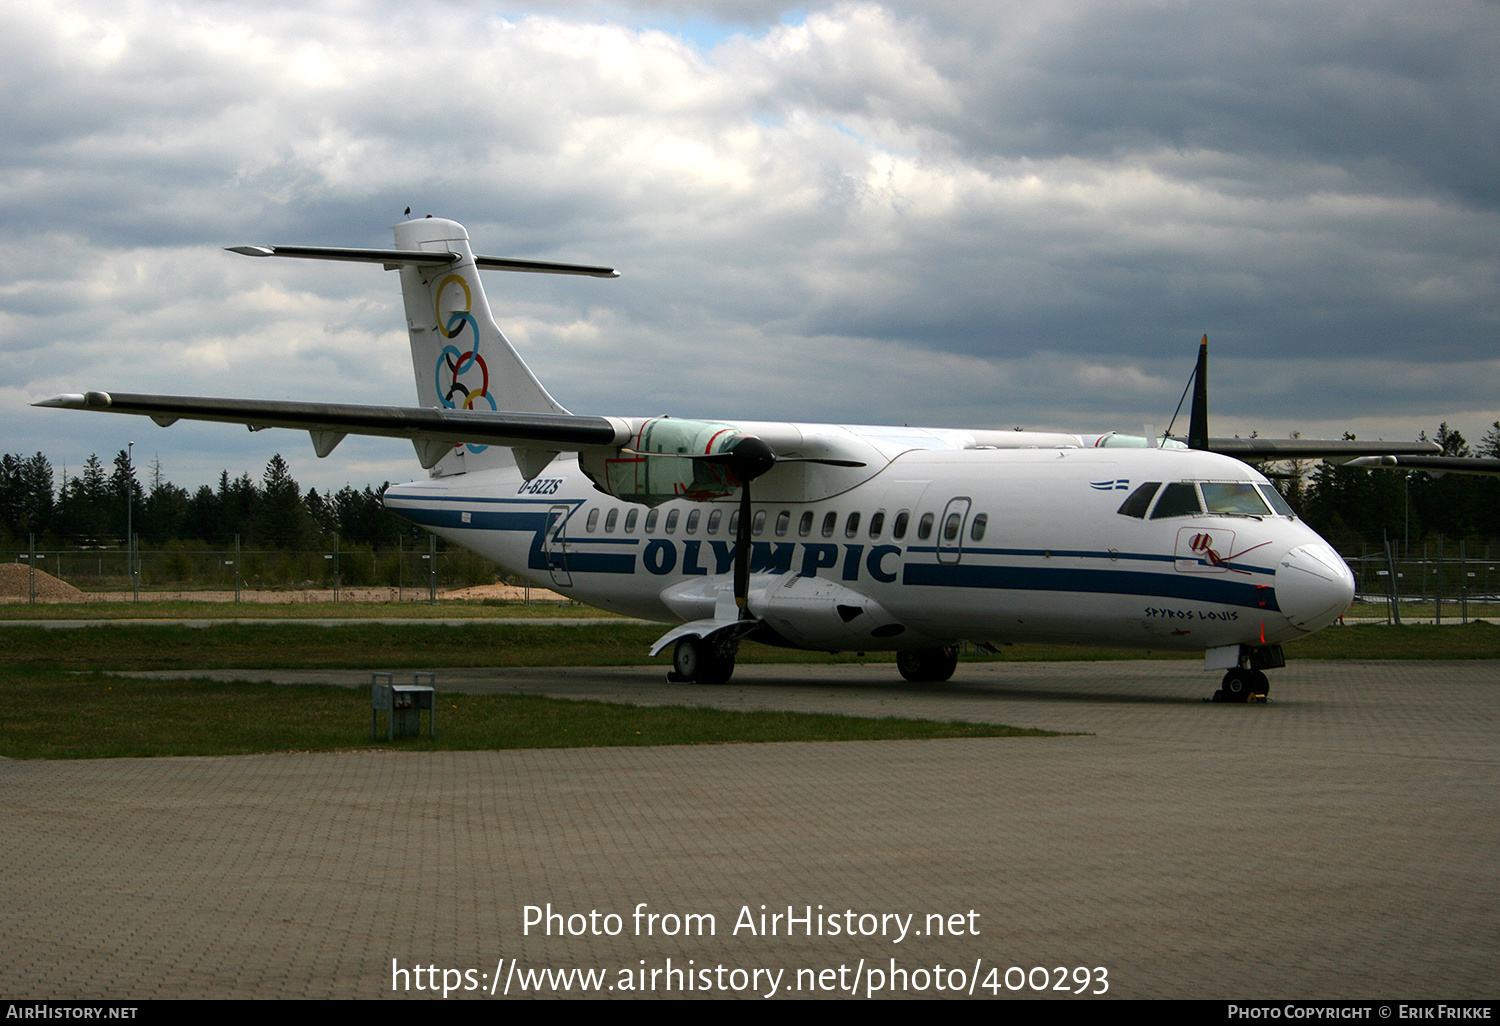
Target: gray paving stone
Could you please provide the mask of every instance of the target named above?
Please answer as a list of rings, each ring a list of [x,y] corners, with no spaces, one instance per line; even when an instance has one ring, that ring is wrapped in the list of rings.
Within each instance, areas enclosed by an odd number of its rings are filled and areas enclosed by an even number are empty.
[[[892,666],[747,667],[717,690],[664,684],[661,669],[439,671],[439,690],[522,691],[583,698],[973,719],[1088,733],[1063,738],[412,754],[384,753],[0,763],[0,849],[11,888],[0,908],[0,990],[15,998],[391,997],[394,964],[407,972],[404,996],[430,997],[445,968],[487,989],[498,969],[605,969],[607,984],[644,969],[783,970],[780,994],[826,970],[906,970],[906,990],[931,996],[935,968],[1004,981],[1006,968],[1107,968],[1110,997],[1329,998],[1495,998],[1500,970],[1500,666],[1494,663],[1303,662],[1276,673],[1273,704],[1240,708],[1202,703],[1213,682],[1193,662],[973,664],[946,686],[918,688],[896,682]],[[922,936],[760,935],[733,928],[742,910],[911,915]],[[559,936],[523,930],[524,907],[551,905],[559,914],[619,914],[620,935]],[[713,936],[638,935],[631,916],[639,903],[647,913],[714,916]],[[925,916],[972,914],[978,936],[926,936]],[[368,683],[368,674],[256,672],[286,682]],[[654,995],[695,979],[658,973]],[[740,992],[765,993],[764,976]]]

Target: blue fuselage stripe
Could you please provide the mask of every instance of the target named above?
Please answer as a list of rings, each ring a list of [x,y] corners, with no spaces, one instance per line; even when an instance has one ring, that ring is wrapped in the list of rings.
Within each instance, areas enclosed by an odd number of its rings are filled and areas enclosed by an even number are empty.
[[[974,562],[982,558],[1094,558],[1134,564],[1176,562],[1170,555],[1082,550],[1072,551],[985,548],[965,550],[961,563],[903,562],[900,579],[905,586],[1114,595],[1186,600],[1270,611],[1279,610],[1273,587],[1206,573],[1161,572],[1120,568],[1096,569],[1047,566],[1008,566]],[[643,540],[676,546],[684,539],[566,537],[565,551],[553,555],[551,562],[542,553],[543,538],[550,525],[548,508],[558,505],[576,506],[578,502],[519,499],[499,501],[527,508],[507,511],[400,506],[393,510],[416,524],[435,529],[514,532],[530,545],[529,567],[542,571],[563,563],[570,573],[628,575],[639,572],[637,553]],[[1224,568],[1225,574],[1273,575],[1274,568],[1232,565]],[[909,546],[903,556],[937,554],[933,546]],[[587,550],[598,545],[625,546],[629,551],[597,552]],[[458,500],[471,507],[485,500],[470,500]],[[716,542],[732,552],[732,541]],[[788,558],[786,568],[796,565]]]

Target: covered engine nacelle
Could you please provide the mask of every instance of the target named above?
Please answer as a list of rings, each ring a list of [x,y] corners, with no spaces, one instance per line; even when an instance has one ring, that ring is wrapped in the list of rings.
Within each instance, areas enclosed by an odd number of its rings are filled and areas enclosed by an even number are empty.
[[[657,417],[645,422],[628,448],[608,453],[580,452],[580,467],[600,491],[621,499],[653,507],[675,499],[704,501],[731,496],[741,484],[725,462],[701,458],[722,455],[747,436],[732,425],[722,422]]]

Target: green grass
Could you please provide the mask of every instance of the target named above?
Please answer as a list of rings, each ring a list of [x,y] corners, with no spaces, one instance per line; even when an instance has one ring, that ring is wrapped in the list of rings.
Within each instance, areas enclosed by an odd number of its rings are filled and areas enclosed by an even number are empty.
[[[330,626],[290,623],[215,624],[201,629],[172,624],[118,624],[54,630],[14,624],[0,628],[0,666],[30,665],[75,669],[202,669],[337,668],[366,669],[431,667],[640,665],[655,663],[646,653],[664,627],[626,621],[604,624],[525,624],[501,621],[450,626],[416,621],[397,624],[352,623]],[[1287,646],[1288,659],[1500,658],[1500,627],[1482,622],[1461,627],[1421,625],[1333,627]],[[1194,653],[1025,645],[1003,646],[996,655],[969,654],[965,661],[1031,661],[1202,658]],[[772,663],[887,662],[893,658],[886,653],[832,655],[747,644],[740,649],[741,664]]]
[[[364,689],[201,681],[158,681],[108,676],[100,670],[240,669],[253,681],[256,670],[278,668],[392,669],[406,667],[665,665],[645,654],[662,627],[632,623],[536,625],[498,622],[448,626],[417,621],[407,624],[343,624],[329,627],[279,623],[220,624],[198,629],[169,624],[120,624],[56,630],[16,625],[0,627],[0,755],[13,758],[86,758],[165,755],[207,755],[384,747],[369,740],[369,697]],[[406,739],[393,746],[405,751],[620,745],[1036,735],[1007,727],[836,716],[634,707],[527,697],[441,695],[437,740]],[[1288,659],[1500,659],[1500,627],[1484,622],[1463,626],[1333,627],[1287,647]],[[994,655],[969,654],[964,661],[1003,661],[1164,658],[1168,653],[1014,645]],[[741,650],[741,663],[888,662],[889,654],[833,656],[746,644]]]
[[[428,740],[425,715],[420,737],[386,743],[384,713],[379,722],[380,741],[371,741],[368,690],[310,685],[291,687],[265,683],[222,683],[200,680],[162,681],[11,667],[0,671],[0,691],[6,695],[6,712],[0,720],[0,756],[22,759],[62,759],[161,756],[216,756],[283,751],[391,750],[412,751],[663,745],[721,743],[1055,736],[1048,732],[982,724],[772,712],[736,712],[703,708],[641,707],[525,696],[438,694],[437,739]]]

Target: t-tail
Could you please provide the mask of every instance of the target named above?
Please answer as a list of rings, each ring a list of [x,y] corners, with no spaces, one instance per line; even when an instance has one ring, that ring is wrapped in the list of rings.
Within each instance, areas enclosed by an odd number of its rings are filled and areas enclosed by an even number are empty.
[[[496,324],[478,274],[481,269],[618,277],[613,268],[480,256],[473,254],[466,229],[452,220],[424,217],[395,225],[395,250],[281,246],[232,246],[233,251],[252,256],[279,256],[378,263],[400,272],[419,406],[488,412],[554,414],[569,413],[545,389]],[[441,453],[423,451],[419,442],[419,455],[434,477],[517,463],[523,471],[544,466],[556,452],[461,443]]]

